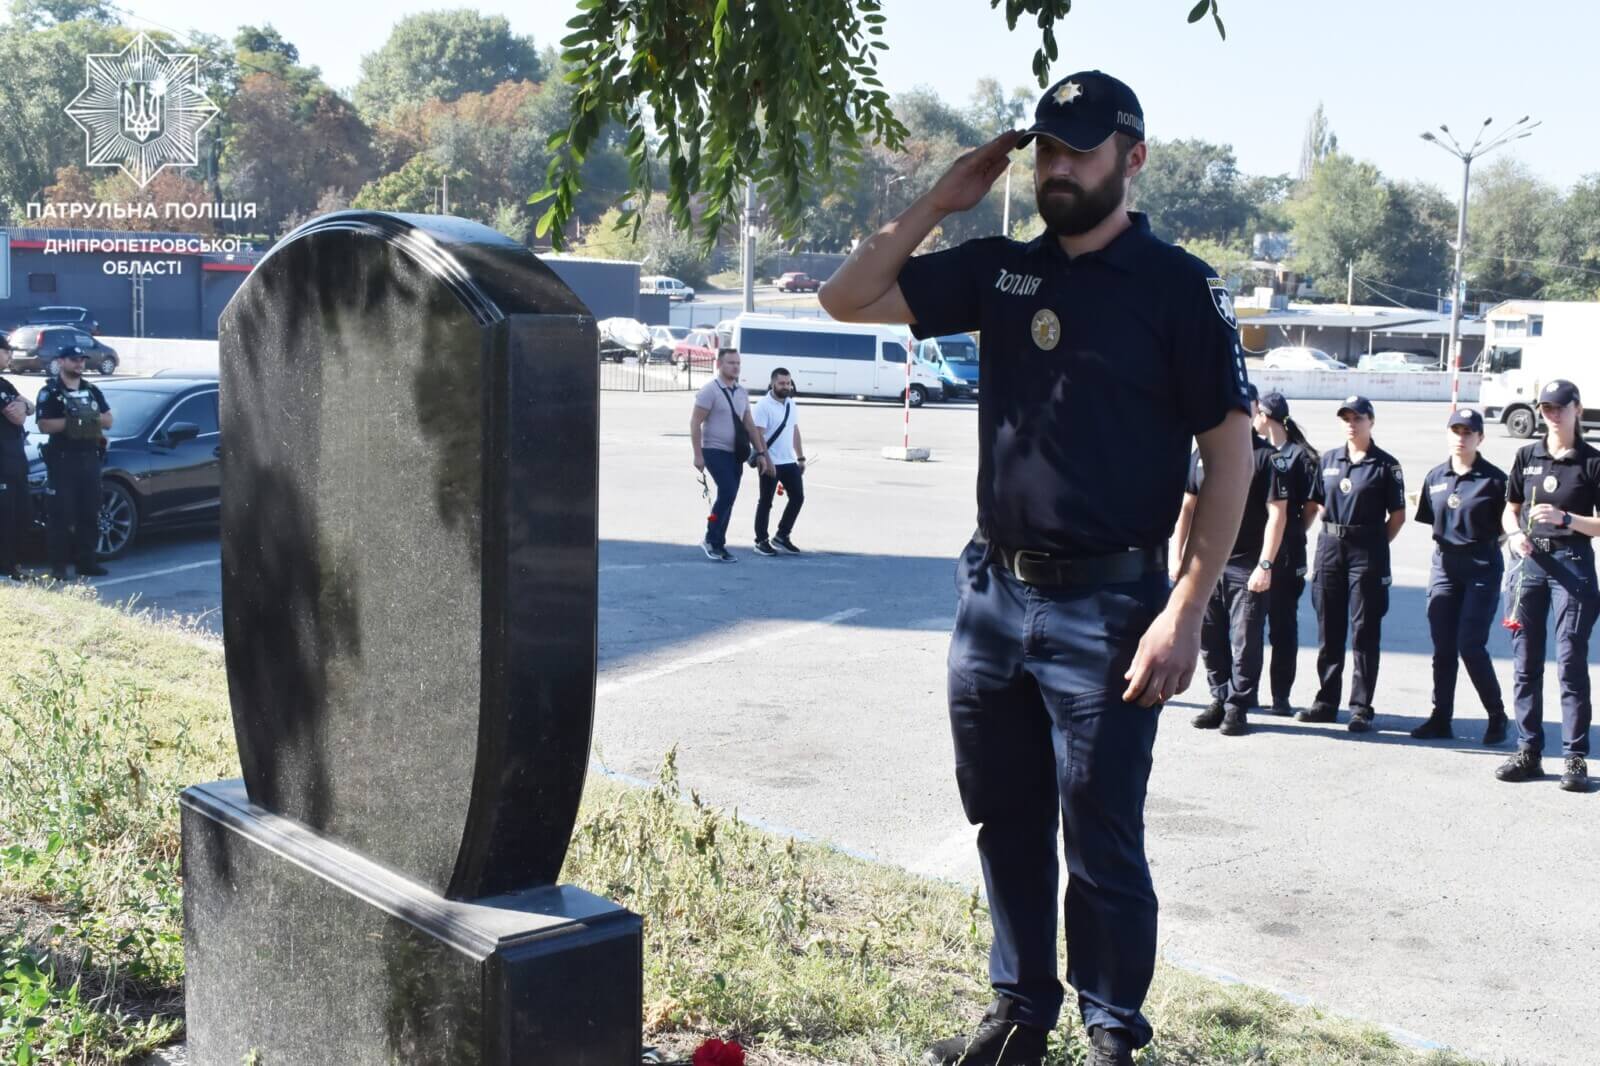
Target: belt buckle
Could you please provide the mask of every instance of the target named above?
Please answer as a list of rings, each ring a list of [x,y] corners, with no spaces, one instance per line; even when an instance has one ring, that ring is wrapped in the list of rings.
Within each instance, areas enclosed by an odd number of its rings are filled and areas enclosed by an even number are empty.
[[[1011,569],[1016,577],[1025,584],[1038,584],[1043,583],[1030,578],[1026,572],[1027,568],[1034,563],[1043,563],[1048,562],[1048,556],[1043,553],[1024,549],[1013,552]]]

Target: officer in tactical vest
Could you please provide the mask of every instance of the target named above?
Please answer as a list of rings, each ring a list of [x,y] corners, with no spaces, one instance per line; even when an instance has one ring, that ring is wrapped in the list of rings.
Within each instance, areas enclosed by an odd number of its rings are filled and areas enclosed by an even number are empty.
[[[101,391],[82,377],[86,355],[78,346],[69,346],[60,354],[59,376],[43,386],[37,401],[38,427],[50,437],[43,450],[48,473],[48,539],[52,576],[64,581],[70,552],[79,577],[104,575],[108,572],[96,562],[101,496],[101,446],[104,432],[114,424],[110,407]]]

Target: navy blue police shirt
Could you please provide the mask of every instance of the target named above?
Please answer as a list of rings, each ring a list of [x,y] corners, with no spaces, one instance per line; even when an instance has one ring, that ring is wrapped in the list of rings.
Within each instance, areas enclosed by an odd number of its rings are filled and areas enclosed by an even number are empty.
[[[1306,529],[1303,521],[1306,503],[1312,499],[1315,483],[1319,475],[1318,459],[1305,447],[1293,441],[1287,441],[1274,454],[1273,463],[1286,487],[1288,508],[1286,529],[1275,565],[1303,567],[1306,556]]]
[[[91,406],[99,413],[109,412],[110,408],[102,392],[96,386],[81,378],[78,389],[70,389],[58,378],[54,378],[40,390],[36,404],[36,418],[41,421],[68,417],[69,408],[76,406]],[[54,452],[81,452],[98,451],[99,439],[74,439],[64,430],[49,437],[49,445]]]
[[[7,418],[0,414],[0,453],[23,455],[25,434],[24,428],[13,423]],[[0,411],[21,397],[17,390],[6,380],[0,377]]]
[[[1070,258],[1048,233],[1026,243],[994,236],[909,260],[897,279],[920,337],[980,331],[978,526],[991,542],[1076,557],[1162,546],[1171,535],[1180,504],[1191,438],[1217,426],[1231,410],[1249,411],[1244,366],[1231,300],[1224,285],[1201,260],[1151,235],[1145,215],[1129,212],[1132,225],[1100,250]]]
[[[1231,553],[1227,562],[1229,566],[1255,568],[1260,560],[1268,517],[1268,502],[1288,500],[1289,480],[1278,468],[1274,461],[1277,452],[1268,441],[1252,433],[1252,451],[1253,473],[1246,497],[1245,508]],[[1205,476],[1200,454],[1197,449],[1191,454],[1185,488],[1186,493],[1198,495]]]
[[[1387,522],[1389,514],[1405,509],[1403,476],[1398,460],[1373,443],[1360,463],[1351,463],[1347,445],[1341,445],[1324,452],[1320,466],[1320,475],[1314,482],[1312,500],[1324,509],[1324,519],[1335,524],[1351,526],[1381,526]]]
[[[1432,526],[1434,540],[1440,545],[1456,548],[1496,549],[1502,530],[1501,522],[1507,495],[1507,474],[1479,455],[1466,473],[1458,475],[1448,460],[1429,471],[1421,488],[1414,520]]]
[[[1536,503],[1548,503],[1561,510],[1585,517],[1600,513],[1600,450],[1582,439],[1561,459],[1552,458],[1544,439],[1519,448],[1511,466],[1507,489],[1507,501],[1526,505],[1523,515],[1525,529],[1527,514]],[[1557,524],[1540,522],[1532,525],[1531,536],[1556,540],[1588,541],[1589,537],[1571,528],[1561,529]]]

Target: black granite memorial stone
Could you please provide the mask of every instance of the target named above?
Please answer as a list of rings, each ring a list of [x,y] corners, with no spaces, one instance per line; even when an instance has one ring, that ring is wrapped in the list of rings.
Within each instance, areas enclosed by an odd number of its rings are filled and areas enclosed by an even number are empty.
[[[258,264],[220,319],[222,421],[225,439],[222,542],[225,657],[244,780],[188,789],[183,802],[190,1051],[199,1066],[237,1062],[254,1051],[262,1063],[537,1063],[620,1066],[639,1062],[640,939],[636,916],[557,880],[577,814],[592,729],[596,632],[598,378],[597,329],[580,301],[525,248],[478,224],[442,217],[343,211],[302,225]]]

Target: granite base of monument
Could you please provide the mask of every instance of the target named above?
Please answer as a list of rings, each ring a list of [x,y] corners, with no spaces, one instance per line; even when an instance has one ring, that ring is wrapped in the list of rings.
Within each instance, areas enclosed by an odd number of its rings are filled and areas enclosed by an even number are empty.
[[[642,938],[639,917],[601,898],[569,886],[552,886],[468,902],[449,900],[286,818],[250,804],[241,780],[190,787],[182,796],[189,1053],[194,1066],[393,1066],[460,1066],[635,1066],[641,1059]]]

